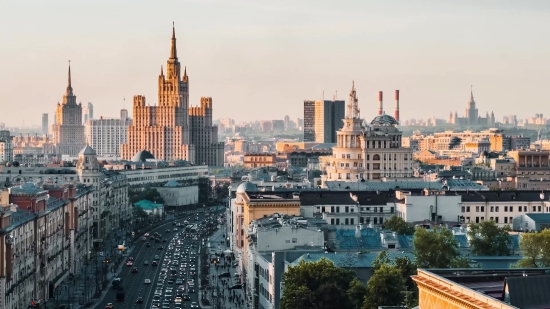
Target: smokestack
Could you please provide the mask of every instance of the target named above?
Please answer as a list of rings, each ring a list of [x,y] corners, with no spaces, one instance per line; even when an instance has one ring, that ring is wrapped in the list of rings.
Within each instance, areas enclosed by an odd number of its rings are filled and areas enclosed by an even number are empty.
[[[399,120],[399,115],[400,117],[399,110],[399,90],[395,90],[395,110],[394,117],[398,122]]]
[[[379,106],[378,115],[382,115],[383,113],[383,92],[381,91],[379,91],[378,98],[379,102]]]

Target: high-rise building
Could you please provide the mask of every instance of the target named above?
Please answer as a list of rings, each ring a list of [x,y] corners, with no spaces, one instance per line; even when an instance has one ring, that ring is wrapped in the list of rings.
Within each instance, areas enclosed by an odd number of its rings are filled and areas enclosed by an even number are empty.
[[[47,113],[43,113],[42,116],[42,133],[43,135],[47,135],[49,131],[49,126],[48,115]]]
[[[101,117],[98,119],[92,119],[87,121],[86,126],[86,140],[89,146],[91,146],[96,152],[99,157],[120,157],[120,145],[126,143],[127,139],[127,127],[132,124],[132,120],[128,118],[127,111],[122,109],[120,118],[107,118]]]
[[[9,162],[13,160],[13,136],[11,136],[11,132],[7,130],[0,130],[0,163]]]
[[[487,112],[485,117],[479,116],[478,108],[476,107],[476,103],[473,94],[473,90],[471,90],[471,95],[466,108],[465,111],[464,117],[459,117],[457,112],[455,111],[454,116],[452,112],[450,113],[448,122],[456,125],[464,127],[483,126],[494,126],[496,122],[495,119],[494,112],[489,113]]]
[[[139,151],[146,150],[152,153],[156,159],[168,161],[175,160],[185,160],[195,163],[211,165],[223,165],[223,143],[217,143],[217,127],[212,125],[212,98],[202,97],[199,106],[189,108],[189,78],[185,68],[182,76],[181,72],[181,66],[177,56],[175,29],[173,28],[170,53],[166,68],[166,76],[162,67],[158,80],[158,101],[157,106],[148,106],[144,96],[135,96],[133,104],[133,115],[134,119],[132,125],[128,127],[128,136],[126,144],[122,145],[121,151],[123,159],[130,159]]]
[[[342,127],[342,120],[345,116],[345,102],[342,100],[324,100],[312,101],[306,100],[304,103],[304,125],[303,123],[304,138],[304,142],[332,143],[336,143],[336,131]]]
[[[84,123],[85,125],[88,120],[94,119],[93,114],[93,104],[90,102],[88,102],[83,108],[83,116]]]
[[[71,70],[69,64],[68,75],[68,83],[65,94],[64,93],[62,103],[57,102],[57,107],[55,115],[55,125],[52,126],[53,140],[56,146],[56,150],[58,154],[65,155],[76,156],[85,145],[84,127],[82,124],[82,103],[76,104],[76,96],[74,95],[71,80]]]

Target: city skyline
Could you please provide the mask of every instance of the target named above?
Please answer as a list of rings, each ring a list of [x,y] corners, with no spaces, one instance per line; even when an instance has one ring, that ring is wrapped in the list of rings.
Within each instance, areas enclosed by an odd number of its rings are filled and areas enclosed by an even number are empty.
[[[434,117],[446,119],[451,109],[461,115],[466,107],[473,84],[479,111],[494,111],[498,121],[510,113],[526,118],[536,113],[544,113],[544,84],[550,64],[544,57],[550,50],[550,44],[544,40],[545,21],[550,14],[550,5],[542,1],[531,1],[528,7],[508,1],[444,3],[429,1],[422,7],[399,0],[391,4],[352,2],[343,5],[327,1],[308,1],[267,3],[225,2],[212,0],[162,4],[133,1],[131,6],[120,3],[110,5],[110,11],[105,11],[93,4],[62,1],[47,5],[34,0],[37,14],[27,10],[29,3],[1,3],[0,10],[12,12],[1,21],[0,35],[11,44],[2,47],[0,80],[5,86],[0,93],[3,104],[17,104],[17,109],[6,109],[2,120],[7,126],[40,125],[41,113],[52,114],[65,86],[67,61],[72,59],[73,83],[79,102],[94,104],[95,117],[115,117],[121,108],[131,109],[130,97],[139,94],[154,98],[156,91],[152,79],[160,70],[158,60],[167,57],[166,45],[170,40],[168,33],[173,20],[180,31],[180,55],[193,77],[194,90],[190,98],[191,106],[199,105],[201,96],[211,96],[215,102],[215,118],[233,118],[239,121],[250,121],[256,119],[281,119],[288,114],[291,118],[302,117],[302,102],[306,100],[329,99],[338,91],[338,99],[345,99],[351,81],[355,79],[362,116],[371,120],[377,113],[377,91],[386,91],[385,112],[393,115],[393,102],[388,100],[395,89],[401,89],[401,119]],[[165,15],[166,11],[183,12],[183,16],[174,14]],[[277,108],[265,113],[269,105]],[[21,109],[36,112],[22,114]],[[518,103],[523,108],[516,112]]]

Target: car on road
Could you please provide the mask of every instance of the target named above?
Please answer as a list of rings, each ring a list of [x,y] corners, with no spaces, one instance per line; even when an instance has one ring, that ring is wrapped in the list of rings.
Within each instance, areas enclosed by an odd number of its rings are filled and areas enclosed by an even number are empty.
[[[145,260],[143,264],[143,265],[148,266],[149,265],[149,261]]]
[[[180,297],[176,297],[174,300],[175,303],[181,303],[182,302],[182,298]]]
[[[186,295],[183,295],[182,299],[185,301],[190,301],[190,296],[188,294],[184,294]]]
[[[133,262],[131,261],[127,261],[126,264],[126,266],[133,266]]]
[[[190,306],[190,308],[199,308],[199,307],[198,303],[194,302],[192,302]]]
[[[137,267],[133,267],[131,270],[132,273],[138,273],[138,268]]]
[[[144,284],[151,284],[151,279],[144,279]]]
[[[107,303],[105,307],[103,308],[108,309],[113,309],[114,307],[112,303]]]
[[[229,272],[225,272],[221,274],[220,273],[219,278],[227,278],[231,277],[231,274]]]
[[[159,255],[155,255],[154,258],[154,260],[159,260],[160,259]]]
[[[157,261],[153,261],[152,264],[152,266],[158,266],[158,262]]]
[[[163,250],[165,248],[161,245],[159,245],[157,249],[159,250]]]
[[[150,242],[146,242],[146,247],[151,247],[151,246]]]
[[[143,303],[143,298],[142,297],[138,297],[136,301],[136,303],[139,303],[137,304]]]
[[[130,261],[134,261],[134,258],[133,257],[129,257],[128,260]]]

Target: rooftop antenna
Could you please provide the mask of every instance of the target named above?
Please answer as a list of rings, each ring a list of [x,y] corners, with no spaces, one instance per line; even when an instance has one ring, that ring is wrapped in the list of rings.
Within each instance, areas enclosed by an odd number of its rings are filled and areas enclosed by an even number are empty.
[[[125,96],[123,99],[123,109],[125,109]]]

